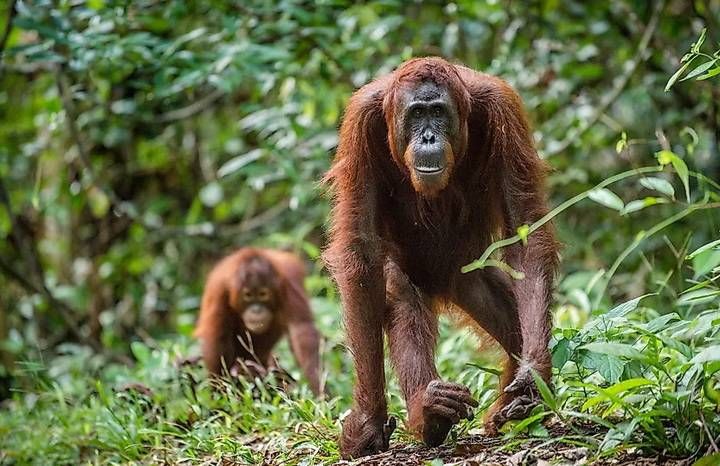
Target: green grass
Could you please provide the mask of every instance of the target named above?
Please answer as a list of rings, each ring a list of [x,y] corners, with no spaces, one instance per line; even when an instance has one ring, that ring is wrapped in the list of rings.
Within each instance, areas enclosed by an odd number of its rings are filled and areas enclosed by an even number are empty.
[[[0,458],[11,464],[57,464],[189,461],[194,463],[221,458],[241,463],[258,463],[270,459],[277,464],[313,464],[337,460],[338,419],[349,408],[351,387],[351,364],[341,341],[337,306],[315,300],[319,326],[326,337],[323,356],[327,388],[332,395],[328,400],[316,401],[302,382],[285,393],[260,383],[211,384],[202,367],[176,368],[177,358],[198,352],[196,343],[182,337],[161,342],[153,349],[141,343],[133,343],[132,348],[137,362],[134,367],[107,363],[84,349],[69,345],[63,348],[65,354],[48,363],[28,363],[23,366],[23,385],[27,386],[0,413]],[[475,336],[444,325],[442,342],[439,347],[438,367],[446,377],[469,384],[486,406],[492,402],[496,376],[465,363],[489,363],[477,358]],[[390,383],[390,412],[401,419],[405,416],[397,385]],[[284,342],[278,349],[279,361],[298,379],[299,373]],[[125,389],[126,384],[139,382],[151,390],[151,395]],[[400,430],[397,438],[411,440]]]
[[[351,386],[350,363],[343,345],[336,304],[315,300],[319,324],[326,338],[323,356],[330,399],[317,402],[303,383],[286,393],[258,383],[211,385],[201,367],[177,369],[175,359],[197,351],[196,344],[183,337],[158,343],[154,349],[138,342],[131,345],[137,362],[134,367],[107,363],[84,349],[68,345],[63,348],[64,354],[50,361],[23,364],[22,390],[0,412],[0,464],[89,464],[187,462],[198,464],[222,459],[241,464],[320,464],[337,460],[338,420],[349,407]],[[568,326],[568,305],[560,307],[553,343],[553,358],[556,368],[555,393],[543,389],[544,403],[526,420],[507,427],[507,439],[517,436],[516,447],[522,447],[524,435],[544,437],[549,436],[541,421],[553,415],[573,430],[597,458],[633,447],[677,457],[702,456],[720,432],[717,370],[720,366],[720,340],[716,330],[720,321],[717,294],[681,314],[659,314],[656,309],[639,305],[656,297],[634,300],[579,325]],[[494,367],[492,354],[478,354],[476,337],[444,323],[438,353],[438,368],[444,377],[467,384],[485,408],[494,400],[497,377],[486,366]],[[390,412],[402,420],[406,415],[393,377],[390,383]],[[285,343],[278,350],[280,361],[295,377],[299,375]],[[482,425],[479,416],[456,427],[456,434],[461,437]],[[123,387],[137,381],[153,391],[149,395]],[[588,423],[605,427],[600,435],[586,435]],[[414,442],[401,427],[395,435],[395,441]]]
[[[343,344],[339,305],[329,278],[316,272],[306,281],[319,329],[323,334],[322,359],[329,398],[317,402],[302,381],[287,392],[273,388],[271,382],[210,383],[202,367],[177,367],[176,360],[198,353],[197,342],[191,341],[189,321],[178,326],[180,334],[162,340],[131,343],[135,365],[114,364],[80,346],[62,345],[53,360],[35,360],[18,363],[14,396],[0,407],[0,464],[51,464],[204,463],[308,465],[338,461],[337,443],[341,421],[351,402],[352,364]],[[530,437],[585,446],[592,460],[608,458],[626,450],[674,458],[700,458],[717,452],[720,423],[720,243],[711,240],[688,254],[687,245],[677,248],[665,239],[678,261],[669,272],[658,270],[646,263],[652,280],[642,280],[645,294],[611,306],[606,296],[605,271],[578,271],[565,275],[558,284],[554,309],[555,327],[551,343],[554,371],[552,388],[539,384],[543,402],[526,419],[506,426],[504,447],[521,450]],[[478,352],[478,337],[443,320],[436,360],[441,377],[466,384],[480,402],[480,415],[497,397],[497,354],[492,351]],[[394,376],[388,374],[389,414],[405,420],[405,411]],[[460,423],[454,430],[449,441],[478,432],[482,415]],[[285,341],[276,349],[280,363],[298,380],[299,373]],[[544,421],[562,425],[567,435],[550,435]],[[401,424],[392,441],[414,443]],[[134,382],[149,390],[127,389]],[[699,465],[712,463],[717,457],[698,461]],[[632,279],[630,274],[616,276]]]

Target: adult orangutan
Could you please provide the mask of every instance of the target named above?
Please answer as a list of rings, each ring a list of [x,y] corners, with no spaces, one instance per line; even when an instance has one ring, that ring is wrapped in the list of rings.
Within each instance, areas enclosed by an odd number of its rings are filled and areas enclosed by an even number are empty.
[[[209,274],[202,299],[200,314],[195,333],[202,341],[203,359],[208,370],[215,375],[238,372],[245,375],[251,375],[259,370],[264,371],[272,368],[274,364],[271,350],[284,334],[288,334],[292,351],[313,392],[317,395],[321,393],[320,381],[319,334],[315,327],[303,283],[305,272],[301,259],[288,252],[255,248],[242,248],[220,261]]]
[[[518,244],[506,248],[502,259],[525,277],[515,281],[495,267],[463,274],[460,267],[478,258],[494,239],[515,234],[519,226],[531,223],[547,213],[543,186],[546,166],[537,155],[519,96],[505,81],[434,57],[407,61],[394,71],[364,86],[351,97],[342,122],[337,155],[326,178],[334,192],[330,245],[324,254],[341,294],[348,342],[357,374],[352,412],[344,421],[340,445],[342,457],[359,457],[387,449],[395,421],[387,418],[383,364],[383,329],[387,335],[390,357],[399,380],[409,413],[408,426],[431,447],[443,442],[452,426],[478,406],[465,386],[439,379],[434,363],[438,311],[455,310],[466,324],[479,327],[496,339],[509,356],[500,385],[500,396],[486,417],[486,430],[493,432],[508,419],[526,416],[537,400],[532,370],[548,381],[552,369],[548,347],[550,324],[548,305],[559,254],[551,227],[543,227],[529,237],[526,245]]]

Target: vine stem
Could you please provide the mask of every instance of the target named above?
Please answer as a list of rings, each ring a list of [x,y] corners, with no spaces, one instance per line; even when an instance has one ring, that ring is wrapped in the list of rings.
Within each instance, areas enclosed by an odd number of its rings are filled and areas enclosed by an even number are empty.
[[[659,172],[663,170],[663,166],[652,166],[650,167],[643,167],[623,172],[610,177],[595,186],[591,189],[578,194],[562,203],[530,226],[527,235],[531,234],[565,210],[588,197],[589,192],[606,187],[614,183],[633,176]],[[480,258],[461,268],[462,273],[467,273],[484,267],[488,265],[488,259],[493,252],[519,242],[523,239],[517,234],[513,236],[497,241],[488,246]]]

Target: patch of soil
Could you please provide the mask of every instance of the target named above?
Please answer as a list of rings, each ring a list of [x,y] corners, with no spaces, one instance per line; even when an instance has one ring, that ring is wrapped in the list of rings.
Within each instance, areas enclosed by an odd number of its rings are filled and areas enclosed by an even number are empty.
[[[662,465],[667,466],[688,466],[693,463],[693,459],[670,459],[657,456],[643,456],[639,453],[620,453],[613,457],[593,461],[589,449],[561,441],[563,437],[572,436],[577,439],[577,434],[559,426],[550,428],[550,437],[546,439],[536,438],[528,438],[519,443],[514,439],[509,441],[500,437],[492,437],[481,434],[465,436],[456,443],[443,445],[436,448],[427,448],[421,445],[409,445],[395,444],[386,452],[352,461],[341,461],[334,464],[338,466],[424,466],[434,459],[442,460],[444,466],[543,466],[555,465],[640,466]],[[598,432],[588,431],[588,436],[595,436]]]

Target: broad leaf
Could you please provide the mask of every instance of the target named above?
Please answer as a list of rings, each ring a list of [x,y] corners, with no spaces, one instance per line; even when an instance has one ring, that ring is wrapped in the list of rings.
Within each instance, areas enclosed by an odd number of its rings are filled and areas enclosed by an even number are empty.
[[[720,462],[720,453],[715,453],[701,458],[694,462],[692,466],[717,466]]]
[[[709,249],[716,247],[720,248],[720,239],[718,239],[704,245],[698,248],[687,256],[686,258],[689,259],[693,259],[696,255],[700,254]]]
[[[604,379],[610,383],[614,383],[618,382],[623,372],[624,366],[625,363],[618,357],[610,355],[591,352],[587,352],[582,359],[582,364],[589,368],[597,371]]]
[[[642,360],[646,358],[642,353],[630,344],[609,342],[593,342],[582,346],[581,348],[596,353],[613,356],[629,358],[629,359]]]
[[[559,340],[552,350],[552,363],[553,367],[560,369],[570,360],[572,353],[570,346],[571,341],[564,338]]]
[[[700,254],[695,255],[693,259],[694,278],[697,278],[710,272],[720,264],[720,250],[708,250]]]

